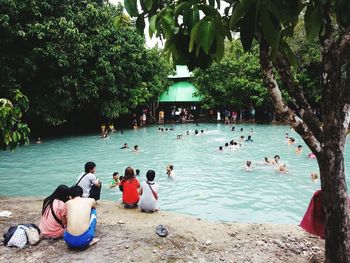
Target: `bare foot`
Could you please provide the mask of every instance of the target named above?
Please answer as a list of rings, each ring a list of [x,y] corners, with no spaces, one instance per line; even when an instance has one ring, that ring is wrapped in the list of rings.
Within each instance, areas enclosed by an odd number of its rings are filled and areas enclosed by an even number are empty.
[[[89,246],[91,246],[97,243],[100,239],[98,238],[93,238],[93,239],[89,244]]]

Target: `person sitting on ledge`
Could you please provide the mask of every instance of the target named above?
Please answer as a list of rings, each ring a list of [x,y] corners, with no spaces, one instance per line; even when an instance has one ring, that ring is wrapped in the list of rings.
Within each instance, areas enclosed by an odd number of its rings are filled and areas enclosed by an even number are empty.
[[[143,182],[142,182],[140,190],[141,199],[140,200],[140,205],[141,211],[146,212],[154,212],[158,210],[157,208],[158,192],[158,184],[154,182],[155,175],[155,171],[153,170],[148,170],[146,174],[147,181]]]
[[[71,200],[67,201],[66,205],[67,207],[67,228],[64,234],[64,240],[70,248],[84,248],[95,243],[100,239],[94,238],[95,234],[95,229],[97,221],[96,206],[96,201],[92,198],[82,198],[83,190],[80,186],[76,185],[70,188],[70,194]]]
[[[70,190],[68,186],[64,185],[60,185],[50,196],[44,199],[43,204],[39,227],[40,228],[42,237],[47,238],[59,238],[63,237],[63,236],[67,221],[66,216],[67,212],[65,203],[69,200]]]
[[[130,167],[125,168],[125,173],[123,178],[120,182],[119,184],[119,188],[123,193],[122,198],[124,205],[125,208],[136,208],[139,201],[139,193],[138,191],[140,187],[140,182],[136,179],[134,170]]]

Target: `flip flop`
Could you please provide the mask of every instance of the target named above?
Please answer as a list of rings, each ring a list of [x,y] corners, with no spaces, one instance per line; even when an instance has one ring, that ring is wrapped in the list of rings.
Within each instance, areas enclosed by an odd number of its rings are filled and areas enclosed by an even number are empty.
[[[168,234],[168,230],[162,225],[158,225],[156,228],[156,233],[161,237],[166,237]]]

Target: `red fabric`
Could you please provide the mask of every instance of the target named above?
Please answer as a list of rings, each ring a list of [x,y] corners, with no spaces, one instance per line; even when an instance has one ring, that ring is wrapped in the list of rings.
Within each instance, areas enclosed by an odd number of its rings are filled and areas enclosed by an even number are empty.
[[[119,184],[119,185],[123,186],[123,196],[122,198],[124,203],[127,204],[134,204],[138,203],[139,199],[139,195],[138,188],[140,188],[140,184],[138,180],[135,178],[134,178],[130,180],[122,180]]]
[[[319,190],[314,193],[314,194],[311,200],[308,208],[300,224],[300,228],[301,227],[307,232],[318,236],[324,239],[325,237],[325,217],[323,209],[322,192],[323,191]],[[349,208],[350,206],[350,198],[349,200]]]
[[[325,234],[325,225],[323,208],[322,201],[322,194],[321,190],[317,190],[314,194],[311,200],[308,208],[300,224],[300,225],[305,231],[310,233],[322,237],[320,238],[324,238]]]

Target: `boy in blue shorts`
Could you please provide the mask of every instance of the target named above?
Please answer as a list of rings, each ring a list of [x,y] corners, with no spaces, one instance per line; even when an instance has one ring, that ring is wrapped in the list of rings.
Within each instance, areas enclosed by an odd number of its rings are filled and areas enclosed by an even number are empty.
[[[99,239],[94,238],[95,234],[95,229],[97,221],[96,206],[96,201],[92,198],[82,198],[83,191],[80,186],[76,185],[70,188],[70,195],[72,199],[66,202],[67,214],[67,226],[66,230],[64,234],[64,239],[68,246],[72,248],[83,248],[93,244],[99,241]]]

